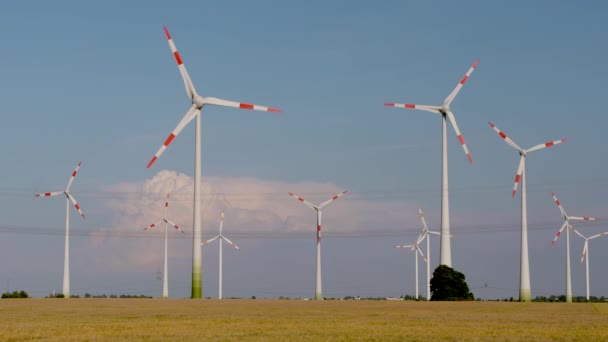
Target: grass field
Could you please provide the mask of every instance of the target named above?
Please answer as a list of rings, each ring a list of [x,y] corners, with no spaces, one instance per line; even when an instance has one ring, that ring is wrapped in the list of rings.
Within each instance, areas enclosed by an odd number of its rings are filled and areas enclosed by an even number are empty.
[[[572,303],[446,302],[371,301],[334,301],[258,300],[119,299],[1,299],[0,304],[0,340],[130,340],[243,340],[314,341],[327,340],[426,341],[430,340],[479,341],[493,340],[506,341],[537,341],[552,340],[575,341],[608,341],[608,304]]]

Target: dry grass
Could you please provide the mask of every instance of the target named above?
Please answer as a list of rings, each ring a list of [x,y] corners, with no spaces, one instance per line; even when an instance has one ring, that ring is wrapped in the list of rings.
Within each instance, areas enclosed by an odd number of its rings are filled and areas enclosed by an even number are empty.
[[[426,341],[430,340],[477,341],[540,341],[549,340],[578,341],[608,341],[608,304],[522,303],[492,302],[409,302],[391,301],[327,301],[323,302],[284,300],[248,300],[112,299],[1,299],[0,304],[0,340],[142,340],[146,341],[165,340],[269,340],[290,341],[309,340],[316,341],[325,340]]]

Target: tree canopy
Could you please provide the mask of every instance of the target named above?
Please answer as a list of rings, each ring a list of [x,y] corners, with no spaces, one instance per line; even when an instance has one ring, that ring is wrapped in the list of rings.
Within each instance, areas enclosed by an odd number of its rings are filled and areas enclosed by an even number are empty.
[[[432,294],[431,299],[433,301],[445,301],[468,300],[474,300],[474,295],[470,292],[463,273],[459,272],[448,266],[444,265],[439,265],[433,273],[433,276],[430,282],[430,289]]]

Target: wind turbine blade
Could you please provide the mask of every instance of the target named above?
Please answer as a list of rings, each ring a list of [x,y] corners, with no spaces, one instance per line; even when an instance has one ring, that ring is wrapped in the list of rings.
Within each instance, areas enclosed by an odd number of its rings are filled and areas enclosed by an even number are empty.
[[[520,152],[521,152],[525,151],[521,148],[511,139],[502,131],[491,122],[488,122],[491,127],[492,127],[494,131],[496,131],[503,140],[512,147]]]
[[[57,196],[63,194],[65,194],[65,192],[61,191],[57,191],[59,192],[49,192],[37,194],[36,193],[35,197],[46,197]]]
[[[233,247],[238,250],[241,248],[238,246],[230,240],[224,236],[222,235],[220,235],[220,238],[227,242],[229,244]]]
[[[415,248],[420,255],[421,255],[425,262],[427,261],[427,258],[426,257],[418,246],[415,247],[417,248]]]
[[[163,144],[158,150],[149,162],[146,168],[150,168],[154,163],[164,152],[174,139],[195,116],[200,113],[200,110],[193,106],[186,113],[176,127],[167,138]]]
[[[208,240],[201,243],[201,245],[205,245],[210,243],[218,239],[219,237],[220,239],[220,235],[219,235],[217,236],[216,236]]]
[[[318,209],[316,206],[302,198],[297,195],[293,194],[295,193],[288,192],[288,194],[304,204],[315,210]]]
[[[583,235],[576,229],[573,229],[573,230],[577,235],[586,240],[588,240],[588,238],[587,238]]]
[[[205,104],[218,105],[218,106],[231,107],[243,109],[263,111],[270,112],[281,112],[281,110],[276,108],[257,105],[244,103],[225,100],[213,97],[206,97],[204,100]]]
[[[197,94],[193,84],[188,73],[179,53],[176,48],[176,47],[168,30],[167,27],[163,27],[166,36],[172,53],[175,59],[177,64],[185,86],[186,92],[189,98],[193,99],[196,94]]]
[[[599,221],[599,218],[589,217],[584,217],[572,216],[568,216],[568,219],[573,220],[593,221]]]
[[[346,190],[342,192],[341,193],[334,196],[330,199],[324,202],[319,205],[319,209],[323,208],[323,207],[336,200],[347,193],[348,193],[348,190]]]
[[[588,240],[594,239],[595,238],[602,237],[608,235],[608,232],[603,232],[592,236],[587,239]]]
[[[444,106],[449,106],[455,98],[470,76],[479,63],[479,60],[475,60],[467,72],[460,81],[455,88],[448,96],[444,101]]]
[[[554,200],[554,201],[559,208],[559,209],[561,213],[565,220],[569,218],[565,211],[566,210],[562,207],[561,203],[557,198],[554,192],[552,192],[552,196]]]
[[[525,156],[521,155],[519,164],[515,178],[512,192],[512,196],[514,199],[517,189],[517,188],[521,180],[521,176],[524,171],[525,167]]]
[[[395,248],[411,248],[415,246],[413,245],[399,245],[395,246]]]
[[[75,208],[80,214],[83,219],[86,218],[81,209],[78,203],[74,197],[70,193],[66,193],[66,194],[69,199],[73,204]]]
[[[168,195],[167,193],[166,197],[165,208],[169,208],[168,207],[169,193]]]
[[[560,140],[555,141],[551,141],[541,144],[537,145],[527,150],[527,152],[531,152],[546,148],[568,141],[568,139],[562,139]]]
[[[426,232],[422,232],[419,236],[417,240],[416,245],[419,245],[426,237],[428,235],[424,233]]]
[[[461,133],[457,124],[454,116],[452,112],[448,110],[447,115],[456,134],[459,141],[470,164],[472,164],[473,163],[472,158]]]
[[[174,228],[182,233],[185,233],[177,224],[170,220],[165,218],[164,221],[168,223],[170,225],[174,227]]]
[[[554,245],[559,238],[561,234],[564,229],[564,228],[568,226],[568,221],[564,221],[560,229],[556,234],[552,242],[552,245]]]
[[[160,223],[164,222],[164,220],[160,220],[156,222],[149,225],[148,227],[144,228],[144,230],[146,230],[154,228],[160,224]]]
[[[586,240],[584,244],[584,246],[581,256],[581,264],[582,264],[586,256],[588,248],[588,240]]]
[[[82,161],[79,161],[69,180],[68,184],[65,191],[68,193],[74,180],[76,176],[81,165]]]
[[[221,214],[220,225],[219,230],[221,236],[223,228],[224,216],[224,211],[222,210]]]
[[[390,103],[385,103],[384,105],[386,106],[393,107],[411,109],[417,109],[439,114],[440,112],[441,107],[440,106],[420,105],[412,104]]]
[[[425,218],[424,214],[422,210],[423,209],[419,209],[419,217],[423,224],[423,227],[425,232],[429,232]]]

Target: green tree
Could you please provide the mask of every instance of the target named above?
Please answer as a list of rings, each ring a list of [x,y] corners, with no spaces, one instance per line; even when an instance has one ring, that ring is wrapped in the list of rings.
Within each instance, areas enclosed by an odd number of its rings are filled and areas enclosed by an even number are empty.
[[[439,265],[433,273],[433,277],[430,282],[430,287],[432,295],[431,298],[432,301],[444,301],[467,300],[474,300],[474,296],[470,291],[463,274],[446,265]]]

